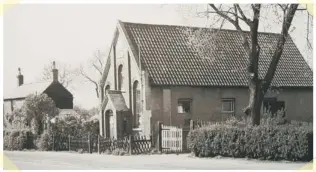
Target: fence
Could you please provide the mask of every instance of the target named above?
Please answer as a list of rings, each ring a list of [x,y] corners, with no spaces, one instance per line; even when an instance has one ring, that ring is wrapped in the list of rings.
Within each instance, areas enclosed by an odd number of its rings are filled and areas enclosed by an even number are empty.
[[[158,122],[158,142],[157,140],[158,145],[158,149],[160,152],[175,153],[186,152],[191,151],[187,149],[187,137],[190,131],[191,130],[203,127],[214,125],[219,125],[223,123],[221,122],[216,122],[197,120],[190,120],[190,124],[186,126],[183,126],[182,128],[174,126],[166,126]]]
[[[159,129],[159,133],[158,135],[159,139],[158,147],[159,151],[164,152],[171,153],[178,152],[182,152],[183,148],[183,138],[182,136],[183,132],[182,128],[180,128],[173,126],[167,126],[163,125],[160,123],[158,123]]]
[[[190,120],[190,130],[196,129],[198,128],[210,126],[214,125],[218,125],[223,124],[223,122],[207,121],[205,121],[197,119],[198,120]]]
[[[148,138],[141,136],[130,136],[123,138],[119,139],[115,139],[105,138],[101,136],[97,135],[91,135],[87,135],[82,137],[62,136],[53,136],[53,144],[52,149],[55,151],[77,151],[81,150],[84,152],[92,153],[95,152],[102,153],[115,151],[113,150],[117,149],[121,149],[131,154],[136,154],[149,153],[152,148],[152,137]]]

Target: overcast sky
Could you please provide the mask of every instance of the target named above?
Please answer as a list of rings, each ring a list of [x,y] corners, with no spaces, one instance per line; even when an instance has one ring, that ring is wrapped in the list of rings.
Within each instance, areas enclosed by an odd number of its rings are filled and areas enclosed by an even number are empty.
[[[77,68],[79,64],[87,62],[88,58],[92,57],[94,51],[98,49],[106,53],[112,40],[115,28],[118,20],[133,22],[198,26],[206,26],[206,18],[196,18],[196,10],[199,11],[206,9],[206,5],[194,6],[192,9],[187,6],[171,5],[111,5],[107,4],[97,5],[34,5],[29,4],[27,5],[17,5],[7,11],[4,15],[4,92],[8,91],[17,86],[17,68],[21,67],[24,78],[24,83],[36,82],[41,77],[43,66],[54,61],[65,63]],[[74,104],[89,108],[96,106],[98,102],[95,93],[93,85],[86,83],[75,81],[71,89],[74,96]],[[293,22],[296,29],[290,34],[305,58],[312,58],[307,54],[305,37],[306,33],[306,15],[299,14],[295,17]],[[278,32],[281,28],[275,27],[270,31]],[[259,30],[264,31],[263,26]]]

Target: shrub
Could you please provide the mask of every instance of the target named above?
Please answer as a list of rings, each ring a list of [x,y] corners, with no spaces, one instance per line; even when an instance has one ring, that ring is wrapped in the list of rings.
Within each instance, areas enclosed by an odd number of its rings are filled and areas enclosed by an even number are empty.
[[[33,141],[32,133],[28,130],[7,130],[9,131],[4,131],[4,149],[7,150],[17,150],[30,149],[34,148]]]
[[[78,149],[78,153],[83,154],[84,152],[84,150],[82,149]]]
[[[50,134],[46,131],[44,131],[44,132],[40,137],[37,143],[39,150],[43,151],[47,151],[52,150],[52,143],[53,145],[52,141],[53,143],[52,135]]]
[[[219,155],[229,157],[243,157],[260,159],[277,160],[306,161],[311,160],[312,157],[309,153],[309,139],[312,139],[312,125],[298,125],[292,124],[280,125],[266,123],[255,127],[248,125],[244,127],[239,127],[235,125],[235,122],[229,121],[231,122],[219,125],[214,125],[190,131],[188,138],[188,147],[196,156],[205,157],[213,157]]]
[[[117,148],[116,149],[112,151],[112,155],[117,155],[122,156],[128,153],[128,152],[123,149]]]

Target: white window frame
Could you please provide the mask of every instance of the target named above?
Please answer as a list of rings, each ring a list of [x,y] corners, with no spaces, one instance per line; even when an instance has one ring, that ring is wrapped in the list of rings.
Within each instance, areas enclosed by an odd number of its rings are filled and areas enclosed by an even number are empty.
[[[224,113],[229,113],[233,115],[235,114],[235,99],[233,98],[224,98],[222,99],[221,100],[221,112]],[[228,111],[224,110],[224,106],[223,106],[225,101],[226,102],[229,101],[230,101],[231,105],[231,110],[233,111]]]

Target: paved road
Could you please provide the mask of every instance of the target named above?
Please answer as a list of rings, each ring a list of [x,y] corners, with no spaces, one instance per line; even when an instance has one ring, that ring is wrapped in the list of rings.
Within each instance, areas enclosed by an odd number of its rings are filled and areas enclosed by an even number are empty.
[[[157,169],[164,170],[170,170],[175,169],[180,170],[184,169],[197,170],[199,169],[204,170],[234,170],[238,169],[259,170],[276,170],[280,169],[285,170],[297,170],[306,165],[306,163],[280,162],[275,162],[254,160],[223,158],[200,158],[192,157],[188,154],[174,155],[175,154],[167,155],[155,155],[121,156],[104,155],[94,154],[83,154],[63,152],[24,152],[10,151],[4,153],[16,166],[22,170],[94,170],[119,169],[123,170],[132,169],[146,169],[153,170]]]

